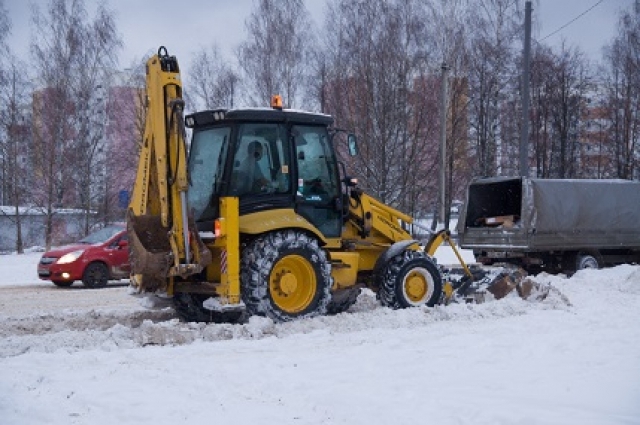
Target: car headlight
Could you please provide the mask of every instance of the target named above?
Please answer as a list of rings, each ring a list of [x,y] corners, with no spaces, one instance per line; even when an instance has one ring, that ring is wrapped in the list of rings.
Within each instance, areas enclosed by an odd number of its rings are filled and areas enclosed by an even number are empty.
[[[78,250],[66,254],[61,257],[56,263],[59,264],[64,264],[71,263],[75,261],[83,254],[84,250]]]

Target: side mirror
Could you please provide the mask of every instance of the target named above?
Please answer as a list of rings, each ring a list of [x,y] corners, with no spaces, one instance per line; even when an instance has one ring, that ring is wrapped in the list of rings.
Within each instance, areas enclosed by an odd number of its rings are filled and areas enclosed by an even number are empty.
[[[355,135],[353,134],[349,134],[347,138],[348,147],[349,155],[351,156],[355,156],[358,154],[357,139]]]
[[[117,245],[119,248],[123,248],[128,247],[128,241],[126,240],[122,240],[118,241]]]

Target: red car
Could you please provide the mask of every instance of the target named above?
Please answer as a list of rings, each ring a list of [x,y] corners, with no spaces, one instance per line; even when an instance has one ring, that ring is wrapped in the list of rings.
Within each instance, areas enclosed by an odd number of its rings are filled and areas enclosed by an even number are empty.
[[[78,243],[60,247],[44,253],[38,265],[38,276],[43,280],[50,280],[56,285],[62,287],[69,287],[77,280],[81,280],[85,286],[92,288],[104,287],[109,280],[129,278],[130,268],[128,253],[128,241],[125,226],[119,224],[106,227],[81,239]]]

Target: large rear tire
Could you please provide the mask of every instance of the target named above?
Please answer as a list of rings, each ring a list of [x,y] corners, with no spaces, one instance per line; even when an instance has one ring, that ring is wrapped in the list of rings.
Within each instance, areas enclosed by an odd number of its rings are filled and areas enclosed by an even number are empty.
[[[330,291],[332,286],[331,267],[325,252],[319,245],[316,239],[300,231],[286,230],[268,233],[257,238],[246,247],[242,255],[241,278],[241,292],[248,314],[266,316],[277,322],[282,322],[326,314],[331,297]]]
[[[381,276],[380,288],[378,294],[380,302],[384,306],[396,309],[426,305],[433,306],[440,300],[442,293],[442,278],[435,264],[423,252],[407,250],[390,259],[382,271]]]

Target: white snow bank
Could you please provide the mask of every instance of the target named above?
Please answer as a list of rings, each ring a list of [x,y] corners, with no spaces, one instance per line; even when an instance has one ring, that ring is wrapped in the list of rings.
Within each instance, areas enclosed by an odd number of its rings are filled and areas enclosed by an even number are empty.
[[[0,424],[22,425],[48,423],[54,425],[91,423],[97,425],[204,423],[309,424],[507,424],[640,424],[640,266],[621,266],[611,269],[582,271],[569,278],[540,274],[534,280],[555,286],[572,301],[570,308],[554,295],[541,303],[529,303],[514,296],[480,305],[462,305],[394,311],[379,307],[372,293],[366,291],[349,313],[277,325],[265,318],[254,318],[244,325],[213,325],[180,323],[162,310],[126,314],[120,309],[78,309],[52,314],[0,317]]]

